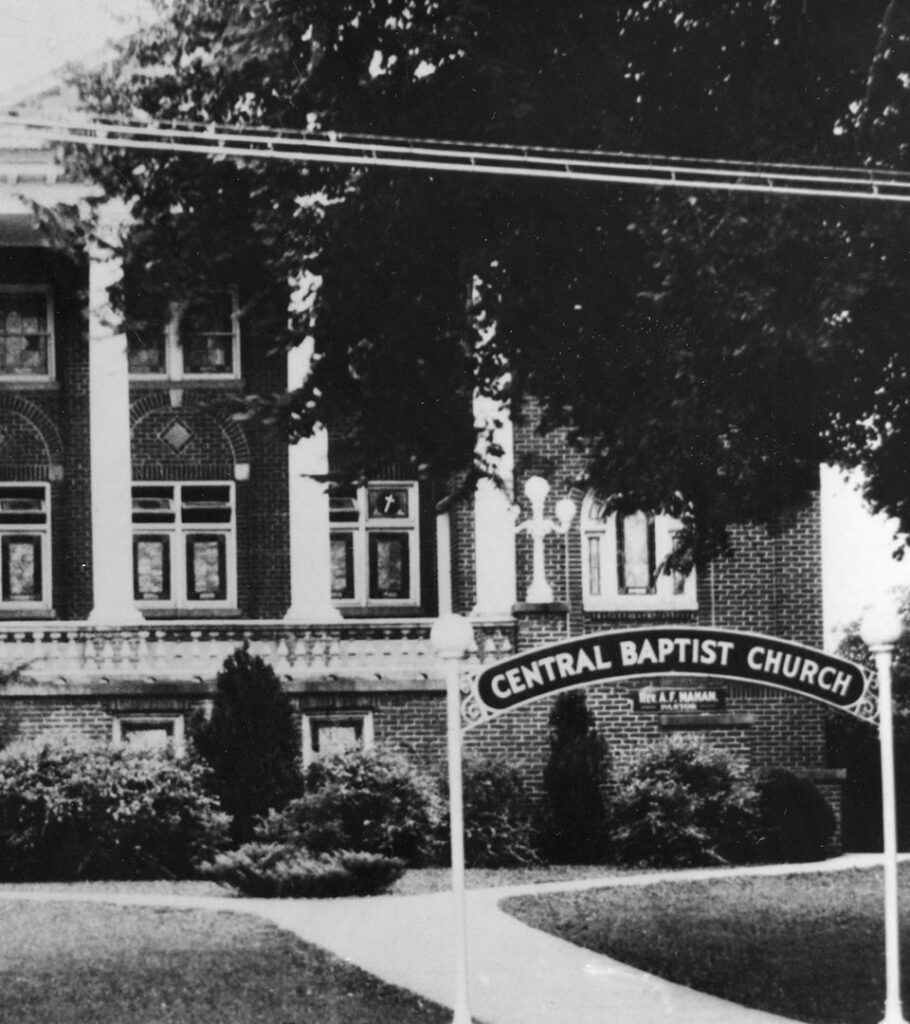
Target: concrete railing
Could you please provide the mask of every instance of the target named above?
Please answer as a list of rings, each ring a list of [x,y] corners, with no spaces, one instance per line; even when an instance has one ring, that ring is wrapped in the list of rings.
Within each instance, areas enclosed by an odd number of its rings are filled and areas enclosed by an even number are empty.
[[[93,626],[83,622],[0,623],[0,670],[16,671],[21,679],[65,684],[104,679],[190,680],[212,681],[227,656],[247,642],[251,652],[264,658],[280,676],[292,681],[327,680],[401,681],[440,680],[443,672],[428,642],[432,619],[352,620],[324,625],[296,625],[279,620],[169,621],[114,628]],[[476,628],[476,648],[469,660],[476,664],[507,656],[514,648],[514,631],[510,623]]]

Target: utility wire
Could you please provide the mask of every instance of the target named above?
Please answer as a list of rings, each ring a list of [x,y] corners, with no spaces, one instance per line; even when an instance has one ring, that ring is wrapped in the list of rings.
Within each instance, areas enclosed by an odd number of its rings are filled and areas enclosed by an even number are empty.
[[[218,158],[260,159],[438,171],[704,190],[716,190],[904,202],[910,201],[910,173],[879,169],[705,159],[460,142],[249,127],[214,125],[189,122],[150,122],[84,118],[63,121],[10,115],[0,116],[0,128],[49,141],[132,150],[198,154]]]

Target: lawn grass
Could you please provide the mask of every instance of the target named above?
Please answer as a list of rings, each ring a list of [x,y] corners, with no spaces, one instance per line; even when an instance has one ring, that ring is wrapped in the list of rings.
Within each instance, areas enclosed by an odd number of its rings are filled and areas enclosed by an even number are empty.
[[[527,924],[659,976],[755,1008],[818,1024],[874,1024],[882,1019],[884,995],[883,913],[882,874],[875,870],[854,870],[827,874],[732,878],[701,882],[661,882],[642,886],[605,888],[565,894],[514,897],[504,901],[503,908]],[[901,868],[902,968],[904,1005],[910,1005],[910,871]]]
[[[197,1024],[442,1024],[451,1020],[451,1011],[387,984],[257,918],[243,914],[83,903],[7,901],[0,900],[0,1024]]]

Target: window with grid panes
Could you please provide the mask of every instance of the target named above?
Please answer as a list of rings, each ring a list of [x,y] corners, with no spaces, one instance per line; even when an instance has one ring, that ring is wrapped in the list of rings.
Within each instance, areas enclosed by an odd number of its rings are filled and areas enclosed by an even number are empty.
[[[44,287],[20,286],[0,286],[0,378],[31,379],[51,379],[53,375],[53,319],[50,289]]]
[[[364,486],[338,489],[330,497],[332,598],[336,604],[354,606],[417,606],[420,600],[419,585],[419,517],[417,484],[405,482],[371,482]]]
[[[232,607],[236,602],[235,555],[235,516],[234,487],[232,483],[195,483],[135,484],[132,490],[133,514],[133,572],[134,598],[140,606],[182,609]]]
[[[49,608],[50,602],[50,524],[49,489],[47,484],[0,484],[0,605],[8,609]]]
[[[239,376],[239,327],[237,290],[233,288],[194,297],[184,303],[167,303],[159,298],[137,290],[128,301],[127,330],[130,373],[138,377],[185,379],[235,378]]]

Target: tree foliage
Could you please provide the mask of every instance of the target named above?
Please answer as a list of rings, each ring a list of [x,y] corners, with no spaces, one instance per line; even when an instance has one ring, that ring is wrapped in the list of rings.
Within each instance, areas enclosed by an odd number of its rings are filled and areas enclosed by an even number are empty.
[[[244,646],[226,659],[217,677],[211,715],[207,718],[197,716],[190,721],[191,739],[196,752],[211,769],[213,787],[225,811],[232,816],[232,834],[237,843],[251,840],[256,820],[274,809],[280,809],[301,792],[302,782],[297,760],[298,746],[291,705],[274,670],[259,657],[251,655]]]
[[[881,750],[878,730],[874,724],[839,711],[830,711],[827,718],[826,729],[828,763],[834,767],[847,769],[847,776],[843,788],[843,840],[845,850],[882,850]],[[892,667],[892,705],[899,844],[902,850],[910,849],[910,634],[905,630],[894,651]],[[874,676],[875,668],[873,658],[860,636],[859,622],[854,622],[848,627],[838,649],[840,655],[864,667]],[[904,622],[910,626],[910,591],[900,594],[900,610]]]
[[[643,507],[679,515],[687,524],[686,551],[699,557],[717,550],[731,521],[765,520],[812,485],[821,460],[865,468],[870,502],[910,524],[909,402],[910,230],[904,206],[882,203],[548,182],[522,178],[194,157],[167,152],[92,151],[79,159],[108,192],[131,203],[136,224],[126,248],[144,283],[175,296],[226,274],[245,283],[244,320],[263,347],[281,350],[312,336],[315,356],[308,381],[276,406],[292,440],[321,423],[345,422],[352,474],[395,458],[438,478],[476,464],[470,397],[476,387],[508,403],[533,393],[543,405],[544,427],[565,426],[589,457],[588,482],[601,488],[617,508]],[[111,65],[79,79],[83,99],[93,113],[304,131],[312,130],[714,158],[904,168],[907,163],[910,0],[575,0],[565,4],[528,0],[162,0],[161,22],[124,43]]]

